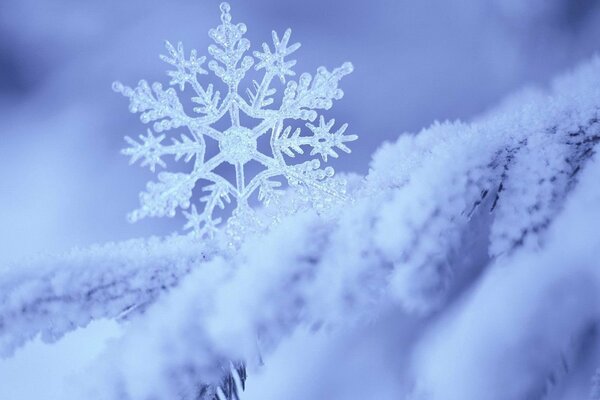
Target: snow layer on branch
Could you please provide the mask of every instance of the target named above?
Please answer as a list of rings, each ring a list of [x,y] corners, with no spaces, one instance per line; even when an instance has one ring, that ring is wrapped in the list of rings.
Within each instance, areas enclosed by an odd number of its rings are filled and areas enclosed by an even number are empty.
[[[203,384],[218,385],[223,375],[229,371],[230,361],[245,360],[256,367],[260,359],[259,349],[277,343],[305,318],[298,310],[306,298],[305,287],[310,287],[312,276],[311,270],[317,267],[315,261],[323,247],[325,235],[322,222],[315,214],[309,213],[296,216],[285,222],[267,237],[250,241],[242,253],[245,259],[238,267],[238,272],[228,276],[225,260],[217,258],[192,273],[177,290],[159,300],[148,314],[133,322],[127,333],[100,362],[97,373],[89,372],[84,393],[77,396],[90,396],[96,399],[168,399],[177,396],[192,400]],[[280,251],[255,252],[256,246]],[[292,260],[285,269],[281,267],[285,260]],[[264,326],[256,326],[259,321],[265,321]],[[308,226],[312,232],[311,236],[306,234]]]
[[[64,255],[56,257],[40,256],[23,265],[17,265],[0,273],[0,357],[9,355],[17,348],[41,333],[44,341],[54,341],[75,328],[85,326],[93,319],[110,318],[125,318],[141,312],[163,292],[178,284],[181,279],[210,256],[211,251],[184,237],[174,237],[162,240],[156,238],[105,244],[83,249],[76,249]]]
[[[416,374],[427,394],[426,399],[462,400],[467,399],[541,399],[549,388],[545,385],[572,370],[583,354],[577,354],[576,345],[594,332],[594,327],[600,319],[600,266],[598,261],[600,212],[600,162],[594,160],[582,174],[580,183],[570,199],[564,211],[549,229],[547,242],[541,252],[522,252],[498,261],[457,311],[451,311],[432,336],[421,343]]]
[[[203,326],[205,314],[213,308],[217,290],[229,276],[227,265],[222,258],[217,257],[190,273],[179,287],[153,305],[151,312],[139,319],[132,321],[124,337],[113,344],[111,351],[103,355],[93,369],[85,372],[85,378],[80,386],[76,386],[71,398],[91,398],[99,400],[118,399],[197,399],[197,394],[203,390],[208,391],[207,395],[214,395],[212,388],[203,385],[204,382],[217,382],[229,371],[230,361],[228,354],[220,352],[212,347],[212,341]]]
[[[593,153],[592,148],[600,139],[600,126],[598,119],[600,84],[598,73],[600,63],[598,58],[575,73],[556,82],[553,93],[533,92],[524,93],[507,102],[500,110],[460,129],[453,123],[440,132],[438,126],[426,133],[436,135],[437,140],[424,155],[433,158],[411,174],[409,179],[394,195],[392,201],[383,206],[376,231],[376,241],[386,257],[397,265],[393,278],[394,293],[409,307],[426,312],[444,300],[443,295],[450,290],[447,286],[460,274],[460,261],[452,260],[453,253],[472,254],[464,245],[465,234],[469,232],[476,214],[493,210],[492,232],[489,238],[490,256],[494,257],[511,251],[527,242],[540,244],[546,227],[559,210],[583,163]],[[400,155],[388,170],[399,169],[394,164],[403,164],[403,155],[417,150],[419,145],[407,146],[407,140],[399,140],[395,149]],[[428,141],[427,135],[419,134],[413,142]]]
[[[39,259],[0,274],[0,349],[5,355],[40,333],[49,341],[93,319],[131,316],[123,337],[111,345],[93,369],[80,378],[86,394],[74,397],[113,400],[149,400],[159,398],[196,398],[200,391],[211,397],[232,363],[244,360],[252,370],[297,328],[314,329],[349,327],[375,319],[392,304],[417,318],[449,314],[447,325],[440,323],[439,330],[447,329],[448,337],[431,339],[431,350],[422,352],[416,378],[423,393],[437,399],[452,382],[430,361],[460,357],[453,353],[465,334],[480,339],[465,344],[473,347],[453,374],[456,381],[464,373],[485,375],[455,387],[455,399],[481,398],[477,381],[503,387],[505,398],[542,392],[550,375],[554,377],[562,354],[575,354],[566,347],[567,337],[581,337],[597,313],[598,277],[590,271],[598,221],[598,164],[586,165],[600,139],[600,58],[557,81],[550,92],[529,91],[514,97],[473,123],[437,123],[416,135],[405,135],[375,153],[368,177],[349,194],[355,199],[327,218],[310,211],[287,217],[268,233],[249,237],[236,254],[223,254],[181,238],[128,242],[75,251],[62,257]],[[489,305],[500,319],[484,321],[480,332],[469,323],[489,315]],[[563,212],[564,203],[575,187],[569,207]],[[533,354],[521,351],[531,344],[537,346]],[[497,360],[499,356],[508,356],[507,367]],[[504,321],[505,330],[495,329],[497,321]],[[528,280],[545,274],[529,288]],[[488,356],[484,361],[476,358],[479,351]]]
[[[509,353],[515,364],[519,360],[531,363],[530,374],[516,376],[492,355],[489,364],[501,370],[494,383],[505,384],[509,376],[521,381],[509,388],[525,395],[541,389],[565,350],[565,338],[584,329],[597,312],[592,308],[579,312],[579,308],[598,302],[596,276],[589,273],[589,253],[597,215],[591,211],[598,203],[576,200],[597,183],[598,175],[590,169],[564,218],[548,233],[591,156],[599,138],[600,63],[597,59],[556,83],[550,93],[535,91],[517,96],[495,111],[470,124],[454,123],[437,124],[417,135],[401,137],[396,143],[385,145],[374,157],[371,173],[336,219],[324,219],[311,212],[291,216],[264,236],[250,237],[235,256],[226,263],[218,259],[202,267],[212,272],[225,265],[234,266],[226,278],[198,272],[181,289],[167,294],[143,316],[132,322],[128,334],[110,350],[98,367],[104,374],[87,374],[94,388],[116,387],[116,392],[104,391],[104,399],[153,399],[159,392],[165,399],[193,392],[202,384],[218,384],[220,375],[228,370],[227,361],[245,360],[252,369],[299,325],[310,329],[346,327],[376,318],[391,303],[418,317],[447,308],[468,321],[471,308],[451,305],[469,303],[469,296],[453,301],[468,288],[477,287],[481,276],[485,293],[471,295],[487,297],[504,317],[513,336],[498,339],[491,320],[488,336],[468,345],[493,348],[503,354],[496,343],[518,347],[541,338],[535,354]],[[541,269],[550,262],[548,276],[532,285],[530,298],[521,281]],[[424,392],[436,396],[437,371],[423,369]],[[570,238],[565,247],[569,254],[577,254],[572,276],[562,268],[573,265],[558,257],[563,237]],[[522,301],[535,300],[526,307],[507,307],[498,293],[510,302],[512,284],[522,289],[517,294]],[[577,204],[584,208],[576,222],[592,215],[586,226],[570,221],[570,214],[578,212]],[[455,342],[451,342],[431,354],[451,354]],[[466,360],[464,371],[477,371],[475,357]],[[539,317],[539,324],[524,324],[531,315]],[[566,324],[553,332],[540,332],[562,322]],[[578,243],[582,225],[589,236]],[[515,219],[511,210],[529,210]],[[498,289],[485,283],[498,278]],[[538,300],[553,295],[547,306]],[[482,304],[471,306],[479,316]],[[460,393],[478,393],[469,386]],[[551,306],[556,305],[557,316],[554,320]]]

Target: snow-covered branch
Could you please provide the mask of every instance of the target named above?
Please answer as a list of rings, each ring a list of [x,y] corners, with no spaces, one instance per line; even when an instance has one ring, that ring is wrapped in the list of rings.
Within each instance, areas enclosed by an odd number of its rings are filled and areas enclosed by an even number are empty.
[[[561,214],[549,229],[547,242],[540,252],[521,252],[496,262],[491,271],[482,280],[459,313],[441,322],[436,333],[419,344],[416,375],[428,399],[460,400],[485,398],[491,400],[516,399],[547,399],[555,386],[568,381],[570,372],[586,361],[595,340],[600,320],[600,269],[597,255],[600,244],[597,225],[600,221],[600,184],[600,162],[596,159],[582,172],[581,181]],[[451,369],[438,360],[453,360]]]
[[[564,354],[571,354],[571,341],[582,337],[600,316],[597,308],[600,278],[593,250],[600,247],[597,236],[600,170],[597,161],[591,161],[600,138],[600,58],[557,81],[550,91],[528,91],[510,99],[500,107],[472,123],[437,123],[416,135],[405,135],[375,153],[369,174],[364,180],[351,179],[349,199],[337,212],[325,217],[309,210],[285,218],[268,232],[247,237],[237,252],[226,259],[217,255],[204,263],[201,249],[189,244],[148,247],[142,254],[129,252],[130,245],[115,245],[119,251],[85,251],[62,266],[19,275],[20,269],[3,276],[1,286],[11,288],[2,303],[11,305],[0,313],[2,335],[20,343],[38,331],[53,331],[46,309],[28,315],[22,305],[48,304],[48,290],[56,297],[69,299],[52,309],[64,326],[81,325],[94,317],[112,317],[129,308],[155,299],[161,290],[179,284],[176,290],[166,291],[144,314],[130,321],[124,336],[110,347],[92,371],[84,374],[85,389],[94,398],[110,400],[135,400],[193,398],[201,387],[217,387],[235,362],[244,360],[252,371],[297,328],[334,329],[369,322],[390,306],[449,335],[431,339],[432,347],[419,354],[415,379],[425,399],[518,398],[542,393]],[[106,285],[105,273],[121,285],[118,293],[101,290],[93,302],[85,294]],[[436,358],[463,358],[458,368],[440,373]],[[448,325],[434,318],[451,309]],[[490,317],[486,304],[491,304],[498,321]],[[479,362],[477,354],[489,354],[487,361]],[[499,361],[510,348],[506,365]],[[547,329],[555,323],[566,324],[556,329]],[[478,339],[464,344],[465,337]],[[576,355],[566,363],[577,363]],[[409,357],[414,349],[404,349]]]
[[[14,350],[39,334],[47,341],[54,341],[73,329],[85,326],[92,320],[105,318],[125,319],[144,311],[159,295],[177,285],[181,279],[203,263],[214,252],[185,237],[175,237],[167,239],[134,240],[118,243],[111,243],[84,249],[76,249],[64,255],[55,257],[39,256],[25,264],[16,265],[0,273],[0,356],[10,355]]]

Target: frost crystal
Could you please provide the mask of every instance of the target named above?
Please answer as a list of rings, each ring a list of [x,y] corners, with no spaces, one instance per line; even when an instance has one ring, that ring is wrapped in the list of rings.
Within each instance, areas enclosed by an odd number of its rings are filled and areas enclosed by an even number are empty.
[[[291,29],[286,30],[281,38],[273,31],[273,48],[263,42],[262,50],[247,54],[251,44],[244,36],[247,27],[242,23],[232,24],[229,4],[221,3],[221,25],[208,32],[214,43],[207,49],[212,58],[207,66],[227,87],[225,97],[211,84],[200,84],[199,77],[208,73],[204,66],[207,57],[198,57],[194,49],[187,58],[180,42],[176,47],[166,42],[167,54],[160,58],[174,68],[169,73],[171,85],[183,91],[189,88],[196,95],[190,99],[194,104],[192,117],[186,113],[174,87],[165,89],[160,83],[149,84],[143,80],[134,89],[115,82],[114,89],[130,99],[130,112],[140,113],[142,123],[153,123],[153,131],[149,129],[139,142],[126,136],[129,147],[123,150],[133,163],[139,160],[153,172],[159,167],[167,167],[162,156],[171,155],[178,161],[193,162],[192,172],[162,172],[158,174],[158,182],[150,182],[140,196],[141,207],[130,214],[130,220],[135,221],[145,217],[174,216],[180,207],[188,221],[184,227],[200,237],[212,236],[221,222],[214,214],[218,207],[222,209],[234,198],[236,205],[228,225],[234,230],[245,229],[255,219],[248,200],[255,192],[259,201],[267,206],[280,198],[281,178],[299,191],[301,200],[316,206],[332,199],[345,197],[343,181],[333,179],[333,167],[322,168],[318,158],[292,165],[287,162],[297,154],[304,154],[304,147],[311,147],[310,156],[320,156],[325,163],[329,157],[338,157],[338,150],[349,153],[346,143],[357,139],[357,135],[344,135],[346,124],[336,129],[334,120],[327,121],[321,115],[316,126],[312,124],[318,117],[317,111],[330,109],[334,100],[342,99],[343,93],[338,84],[342,77],[353,71],[349,62],[331,71],[321,66],[314,77],[304,72],[297,81],[285,81],[296,75],[293,68],[297,61],[286,59],[300,47],[300,43],[290,44]],[[252,65],[256,70],[264,73],[260,82],[253,81],[245,99],[239,92],[239,85]],[[235,185],[214,171],[221,163],[230,163],[235,169]],[[244,166],[251,161],[259,162],[264,169],[247,181]],[[200,180],[210,182],[202,187],[201,208],[192,205],[193,190]],[[280,105],[273,106],[276,89],[270,86],[276,77],[285,87]],[[165,145],[162,132],[182,127],[188,130]],[[268,155],[258,147],[258,138],[270,134]],[[240,112],[259,122],[254,127],[244,127],[240,121]],[[207,139],[218,142],[218,153],[211,157],[207,156]],[[307,131],[289,125],[292,120],[305,120]],[[225,130],[215,126],[227,113],[230,119]]]

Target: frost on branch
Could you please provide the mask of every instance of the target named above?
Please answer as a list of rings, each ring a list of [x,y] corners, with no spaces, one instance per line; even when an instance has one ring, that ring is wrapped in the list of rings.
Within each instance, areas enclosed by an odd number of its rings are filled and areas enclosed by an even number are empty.
[[[166,239],[133,240],[125,242],[74,250],[64,255],[52,258],[42,257],[0,272],[0,358],[12,354],[14,350],[40,334],[45,341],[55,341],[71,330],[85,326],[94,319],[108,318],[126,320],[145,311],[160,295],[176,286],[184,277],[213,255],[214,250],[204,248],[184,237]]]
[[[137,140],[126,137],[129,147],[122,152],[131,157],[131,164],[139,160],[152,171],[166,167],[165,156],[191,163],[191,173],[159,173],[157,182],[151,182],[140,196],[141,207],[129,215],[132,222],[146,217],[174,216],[180,208],[187,220],[184,228],[199,237],[213,236],[222,220],[213,216],[217,209],[224,209],[232,199],[236,202],[229,231],[235,231],[242,221],[255,221],[248,204],[249,198],[257,191],[259,201],[268,206],[276,199],[281,177],[302,194],[296,198],[298,209],[306,203],[321,205],[328,202],[328,198],[341,199],[345,197],[343,182],[333,178],[334,172],[331,167],[323,168],[317,157],[297,164],[288,163],[297,154],[304,154],[304,148],[311,148],[310,156],[319,156],[324,163],[331,157],[338,157],[338,151],[351,152],[346,143],[357,139],[357,135],[345,135],[347,124],[334,128],[335,120],[326,121],[321,114],[318,126],[313,125],[319,111],[331,109],[334,100],[342,99],[343,93],[338,87],[339,81],[353,70],[349,62],[331,71],[321,66],[314,76],[303,72],[297,81],[287,79],[296,76],[293,68],[297,62],[288,58],[300,48],[300,43],[290,44],[291,30],[287,29],[281,37],[273,31],[272,46],[264,42],[261,50],[248,55],[250,43],[244,36],[247,27],[242,23],[233,24],[228,3],[221,3],[221,25],[208,32],[214,43],[207,49],[212,58],[205,68],[206,56],[198,57],[195,49],[187,56],[180,42],[176,47],[167,42],[167,53],[160,58],[173,67],[168,73],[171,87],[166,89],[159,83],[149,84],[142,80],[135,89],[115,82],[114,89],[130,99],[130,112],[139,113],[142,123],[151,123],[156,135],[150,129]],[[239,92],[241,81],[254,64],[255,70],[263,73],[262,80],[253,82],[245,97]],[[188,115],[179,99],[175,88],[182,92],[188,86],[193,92],[193,113]],[[235,167],[235,184],[216,173],[215,169],[224,162]],[[210,69],[226,88],[223,94],[212,84],[204,84],[201,79]],[[200,180],[212,182],[201,189],[206,194],[199,198],[200,205],[193,204],[192,193]],[[259,162],[265,169],[249,179],[246,175],[246,164],[251,161]],[[280,104],[275,106],[276,89],[272,84],[275,77],[285,86]],[[210,158],[206,157],[207,140],[218,141],[219,153]],[[266,153],[258,148],[258,139],[264,135],[270,136],[270,149]],[[240,113],[260,121],[256,126],[245,127],[240,120]],[[186,132],[173,135],[170,144],[162,132],[184,127]],[[224,118],[230,118],[229,129],[217,129],[214,125]],[[306,128],[291,129],[293,120],[306,120]]]

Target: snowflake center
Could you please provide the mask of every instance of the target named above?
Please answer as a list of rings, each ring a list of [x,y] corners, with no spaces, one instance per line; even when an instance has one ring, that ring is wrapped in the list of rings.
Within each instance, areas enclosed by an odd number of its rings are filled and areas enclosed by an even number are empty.
[[[232,126],[223,133],[223,137],[219,142],[219,148],[224,157],[225,160],[231,164],[243,164],[251,160],[257,148],[257,141],[253,136],[253,132],[249,129],[239,126]]]

